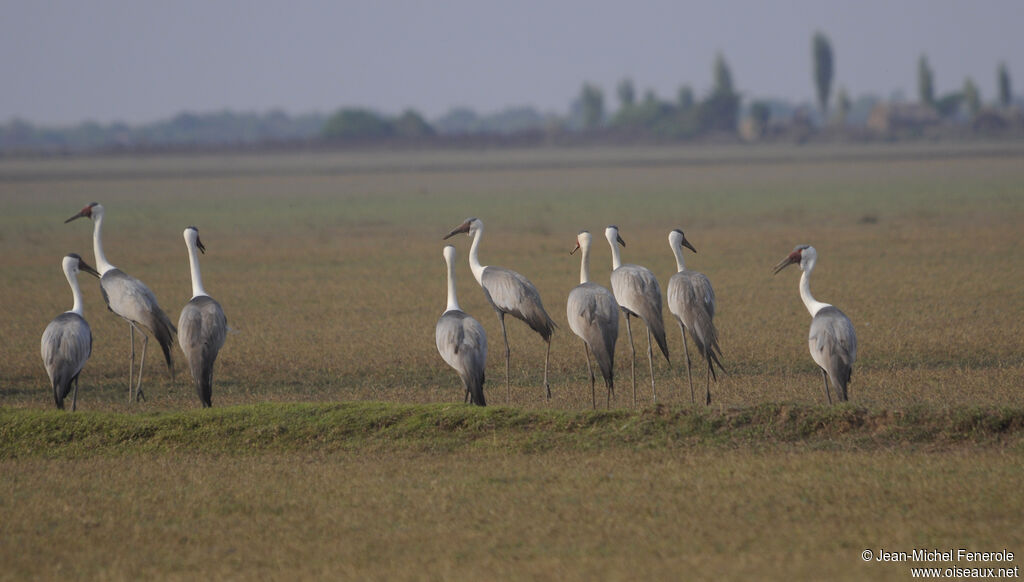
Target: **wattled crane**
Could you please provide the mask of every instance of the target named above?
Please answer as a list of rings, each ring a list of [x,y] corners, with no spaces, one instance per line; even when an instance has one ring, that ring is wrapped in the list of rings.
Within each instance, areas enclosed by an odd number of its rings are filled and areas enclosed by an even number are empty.
[[[677,273],[670,278],[667,289],[667,303],[670,311],[675,316],[680,327],[687,363],[688,382],[691,392],[691,401],[695,402],[691,365],[686,336],[688,330],[700,356],[707,362],[706,404],[711,404],[710,382],[713,377],[717,382],[714,365],[725,371],[720,361],[721,351],[719,346],[717,331],[713,321],[716,306],[714,290],[708,277],[702,273],[686,269],[682,250],[684,246],[695,253],[698,252],[686,238],[682,230],[676,229],[670,232],[668,239],[677,263]]]
[[[613,293],[618,304],[625,315],[631,350],[631,370],[634,406],[636,403],[635,352],[630,323],[630,316],[640,317],[647,325],[649,364],[650,368],[653,399],[657,401],[653,368],[653,351],[651,337],[652,333],[665,357],[669,362],[669,355],[662,316],[662,297],[659,284],[651,271],[644,267],[632,264],[622,264],[619,247],[626,244],[619,234],[617,226],[611,225],[606,228],[605,235],[611,248],[612,256],[612,266],[611,283]]]
[[[478,321],[461,310],[457,300],[455,277],[455,248],[448,244],[443,250],[447,271],[447,305],[436,325],[435,332],[435,342],[438,351],[444,361],[456,371],[463,383],[467,397],[474,405],[486,406],[483,389],[487,351],[487,340],[485,331]]]
[[[41,356],[52,387],[55,403],[58,409],[64,409],[64,401],[74,384],[72,411],[76,410],[79,375],[91,354],[92,340],[91,328],[83,316],[83,300],[77,277],[80,270],[98,277],[99,273],[89,265],[77,254],[71,253],[63,258],[62,267],[73,294],[73,304],[72,309],[59,315],[45,328],[41,340]]]
[[[790,254],[776,265],[774,269],[775,275],[790,264],[799,264],[802,273],[799,285],[799,291],[802,300],[812,317],[808,340],[809,348],[812,357],[822,370],[825,391],[828,402],[832,403],[829,387],[829,380],[840,401],[848,401],[848,386],[852,372],[852,367],[856,358],[857,344],[856,335],[851,320],[841,311],[832,305],[815,300],[809,289],[809,279],[817,260],[817,253],[814,247],[807,245],[797,245]]]
[[[206,293],[202,283],[198,259],[198,252],[205,252],[205,247],[199,237],[198,229],[194,226],[189,226],[183,233],[189,255],[189,262],[192,286],[192,298],[182,309],[178,323],[179,343],[189,366],[200,401],[204,408],[212,407],[212,385],[214,364],[227,335],[227,321],[220,304]]]
[[[607,288],[589,281],[589,255],[592,238],[588,231],[581,231],[577,237],[577,245],[570,254],[577,250],[581,250],[580,284],[570,291],[567,302],[567,318],[571,330],[583,340],[585,354],[592,392],[592,406],[596,409],[595,377],[590,361],[590,353],[592,353],[605,382],[608,391],[606,406],[610,407],[610,400],[614,393],[614,357],[618,331],[619,307],[613,295]]]
[[[131,348],[129,375],[129,403],[133,401],[132,390],[132,379],[134,370],[135,354],[134,334],[138,325],[152,333],[159,343],[164,354],[168,370],[173,381],[173,365],[171,352],[175,328],[158,303],[152,291],[138,279],[128,275],[108,262],[103,251],[101,236],[104,213],[104,207],[94,201],[88,205],[75,215],[67,219],[65,223],[84,217],[93,220],[93,242],[96,268],[100,274],[101,291],[109,310],[126,320],[129,324]],[[143,337],[143,345],[138,374],[138,383],[134,388],[136,401],[145,398],[141,389],[142,373],[149,336],[139,329]]]

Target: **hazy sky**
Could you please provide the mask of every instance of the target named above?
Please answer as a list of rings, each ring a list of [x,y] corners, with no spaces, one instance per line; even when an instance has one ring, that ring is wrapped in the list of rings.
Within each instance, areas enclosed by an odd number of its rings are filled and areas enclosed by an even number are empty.
[[[639,95],[652,88],[660,97],[673,100],[680,85],[689,84],[700,96],[710,87],[713,56],[720,50],[731,67],[736,87],[747,96],[813,100],[810,37],[818,29],[831,39],[836,61],[835,86],[845,86],[852,97],[868,93],[887,97],[896,89],[915,97],[917,57],[926,54],[934,71],[937,94],[960,88],[966,76],[973,77],[985,100],[994,99],[997,64],[1006,61],[1017,94],[1024,93],[1024,0],[788,0],[627,1],[585,0],[280,1],[177,0],[173,1],[5,0],[0,49],[0,123],[16,117],[43,124],[65,124],[84,120],[141,122],[167,118],[183,110],[206,112],[224,109],[263,112],[279,107],[289,113],[330,112],[342,106],[366,106],[392,115],[412,106],[431,119],[460,104],[486,114],[516,104],[564,113],[586,80],[604,88],[608,106],[616,105],[615,84],[625,76],[633,79]]]

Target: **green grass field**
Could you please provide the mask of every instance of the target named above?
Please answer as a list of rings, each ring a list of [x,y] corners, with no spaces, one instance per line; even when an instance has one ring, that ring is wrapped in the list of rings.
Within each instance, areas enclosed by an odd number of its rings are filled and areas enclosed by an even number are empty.
[[[0,277],[4,311],[0,341],[0,565],[0,578],[235,578],[270,577],[389,579],[910,578],[907,564],[862,563],[864,548],[963,547],[1024,553],[1020,486],[1024,364],[1023,293],[1024,145],[998,144],[540,150],[528,151],[330,153],[0,160],[0,242],[8,262]],[[716,288],[718,326],[728,375],[714,386],[710,411],[690,405],[678,326],[666,318],[672,363],[654,362],[661,407],[652,408],[644,334],[638,334],[639,411],[633,409],[624,329],[617,349],[615,411],[592,414],[581,344],[565,322],[565,297],[578,282],[578,256],[568,256],[580,228],[597,234],[591,276],[607,285],[611,257],[600,233],[614,222],[627,242],[622,259],[649,267],[664,285],[675,269],[666,234],[680,226],[699,251],[686,264],[708,275]],[[212,412],[202,412],[176,348],[177,379],[170,381],[156,348],[147,353],[147,403],[127,405],[128,326],[106,310],[94,279],[84,278],[85,313],[94,333],[94,352],[82,375],[78,415],[56,414],[39,355],[39,338],[48,321],[72,305],[59,260],[69,251],[93,261],[88,221],[62,222],[92,200],[107,207],[103,242],[110,262],[148,283],[174,322],[191,293],[182,228],[197,225],[208,250],[201,258],[205,287],[223,306],[232,329],[217,364]],[[512,403],[505,398],[500,326],[466,265],[469,239],[457,237],[459,303],[485,326],[490,342],[486,391],[495,411],[465,410],[458,380],[435,353],[433,327],[446,302],[441,237],[469,215],[485,220],[481,261],[518,270],[535,283],[559,328],[552,343],[551,402],[542,397],[543,342],[518,321],[510,321]],[[805,341],[810,318],[799,299],[795,268],[772,277],[772,266],[798,243],[814,244],[820,255],[811,290],[850,315],[860,342],[849,404],[829,412]],[[331,414],[287,403],[366,403]]]

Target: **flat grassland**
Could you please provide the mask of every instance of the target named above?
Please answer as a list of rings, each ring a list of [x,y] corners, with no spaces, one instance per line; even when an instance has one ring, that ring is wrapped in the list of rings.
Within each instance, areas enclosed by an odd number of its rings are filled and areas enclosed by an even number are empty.
[[[1021,437],[1024,321],[1024,145],[998,144],[681,148],[444,152],[319,153],[0,160],[0,241],[7,261],[0,277],[3,314],[0,338],[0,578],[190,578],[268,577],[390,579],[909,578],[909,564],[863,563],[861,550],[963,547],[1024,553]],[[675,267],[666,234],[681,227],[699,252],[687,255],[687,267],[706,273],[715,286],[726,375],[714,386],[711,410],[691,406],[679,330],[665,310],[672,362],[654,361],[660,408],[652,405],[644,333],[637,333],[638,412],[632,405],[625,329],[618,344],[614,411],[592,414],[581,344],[565,323],[565,296],[578,282],[579,256],[568,256],[580,228],[596,234],[591,276],[606,285],[611,263],[602,228],[614,222],[626,241],[623,261],[648,266],[665,286]],[[95,348],[82,376],[76,419],[55,412],[38,352],[42,328],[72,303],[59,260],[74,251],[93,263],[89,221],[62,222],[92,200],[105,205],[104,244],[108,260],[150,286],[173,321],[191,294],[182,228],[197,225],[208,252],[200,258],[206,289],[223,304],[232,331],[217,363],[212,411],[201,411],[176,348],[177,379],[170,382],[155,343],[147,354],[144,404],[127,405],[128,329],[105,307],[94,279],[81,278]],[[510,320],[512,403],[506,402],[500,326],[467,267],[468,238],[457,237],[459,303],[483,324],[490,339],[487,396],[497,411],[465,411],[457,379],[434,349],[434,325],[446,303],[441,237],[470,215],[486,222],[480,260],[520,271],[535,283],[558,326],[551,352],[551,402],[542,398],[543,341],[518,321]],[[812,292],[850,315],[860,340],[849,404],[832,413],[822,406],[821,376],[807,353],[808,315],[797,294],[797,268],[772,276],[770,267],[801,242],[819,249]],[[356,420],[381,408],[433,428],[395,439],[387,419],[365,426],[366,440],[335,433],[329,406],[339,402],[374,403],[347,411]],[[751,412],[757,429],[734,438],[735,418]],[[678,432],[692,418],[713,432]],[[518,421],[494,424],[491,414],[514,414]]]

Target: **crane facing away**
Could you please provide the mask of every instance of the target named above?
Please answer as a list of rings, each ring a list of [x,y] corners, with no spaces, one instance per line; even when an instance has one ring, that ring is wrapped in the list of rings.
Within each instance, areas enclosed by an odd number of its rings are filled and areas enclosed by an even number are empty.
[[[841,311],[832,305],[814,300],[809,288],[809,279],[817,260],[817,253],[814,247],[807,245],[797,245],[790,254],[776,265],[774,269],[775,275],[790,264],[799,264],[802,273],[799,285],[799,290],[801,298],[812,317],[808,340],[810,355],[821,369],[824,383],[824,388],[828,402],[832,403],[829,387],[830,381],[840,401],[848,401],[848,385],[851,377],[853,364],[856,358],[857,344],[856,335],[851,320]]]
[[[667,362],[670,362],[662,315],[662,296],[658,282],[650,270],[642,266],[630,264],[622,264],[618,244],[625,246],[625,242],[619,234],[617,226],[611,225],[606,228],[605,235],[611,247],[612,257],[612,266],[611,283],[614,296],[625,316],[631,351],[631,370],[634,406],[636,405],[635,352],[630,323],[630,316],[638,317],[644,321],[647,327],[649,361],[653,399],[657,401],[653,368],[652,332]]]
[[[720,359],[721,355],[717,331],[713,321],[716,306],[714,290],[708,277],[702,273],[686,269],[682,250],[684,246],[697,254],[697,252],[680,228],[669,232],[668,241],[677,262],[677,273],[670,278],[667,289],[667,305],[679,324],[686,357],[688,381],[691,392],[691,401],[695,402],[691,365],[686,336],[688,332],[700,355],[707,363],[707,375],[705,404],[711,405],[710,381],[714,378],[717,382],[714,365],[716,365],[724,372]]]
[[[464,385],[466,396],[474,405],[486,406],[483,389],[487,352],[487,340],[485,331],[478,321],[460,309],[457,299],[455,280],[455,247],[448,245],[442,250],[447,269],[447,307],[436,324],[435,333],[435,344],[443,360],[457,372]]]
[[[614,363],[615,347],[618,335],[619,307],[612,293],[604,287],[589,281],[589,256],[592,238],[588,231],[581,231],[577,237],[577,245],[570,254],[581,249],[580,284],[570,291],[567,302],[567,318],[571,330],[583,340],[585,354],[592,392],[592,406],[596,409],[595,377],[590,361],[590,353],[593,353],[608,390],[606,406],[610,408],[610,400],[614,393]]]
[[[74,252],[62,258],[62,267],[73,294],[73,304],[72,309],[59,315],[46,326],[41,339],[41,356],[52,387],[55,404],[58,409],[64,409],[64,401],[74,384],[72,411],[76,411],[79,376],[91,353],[92,341],[91,329],[83,316],[83,300],[77,277],[80,270],[98,277],[99,273]]]
[[[478,218],[467,218],[464,222],[444,237],[445,240],[457,234],[464,233],[473,238],[468,259],[474,276],[483,289],[486,298],[496,312],[500,321],[505,345],[506,389],[507,397],[510,401],[509,374],[510,352],[504,318],[508,314],[520,319],[541,336],[547,345],[544,368],[544,382],[547,400],[551,398],[551,392],[548,380],[548,371],[552,333],[557,326],[545,310],[539,293],[534,285],[522,275],[514,271],[499,267],[481,265],[478,256],[478,249],[484,229],[483,222]]]
[[[173,380],[174,374],[171,350],[176,329],[159,305],[152,291],[139,280],[126,274],[108,262],[103,251],[101,236],[104,213],[104,207],[94,201],[64,223],[83,217],[93,220],[93,244],[97,270],[101,275],[100,279],[101,291],[109,310],[126,320],[129,324],[131,347],[129,375],[129,404],[133,401],[133,388],[135,401],[145,399],[141,386],[146,349],[148,345],[148,335],[139,330],[143,337],[143,345],[138,374],[138,385],[132,386],[135,357],[134,335],[138,325],[154,335],[163,351],[170,376]]]
[[[190,369],[200,402],[204,408],[212,407],[212,389],[214,364],[227,335],[227,321],[220,304],[206,293],[202,283],[198,259],[198,252],[205,252],[205,247],[199,237],[198,229],[194,226],[189,226],[183,233],[189,255],[192,289],[192,298],[182,309],[178,324],[180,345]]]

